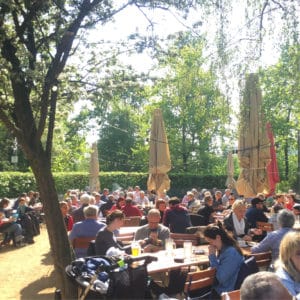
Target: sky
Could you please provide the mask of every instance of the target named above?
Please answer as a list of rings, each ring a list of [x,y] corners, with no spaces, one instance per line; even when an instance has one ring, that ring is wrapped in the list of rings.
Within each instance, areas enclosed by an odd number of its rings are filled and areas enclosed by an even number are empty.
[[[169,12],[160,10],[150,11],[146,12],[147,17],[135,7],[130,7],[116,15],[115,22],[110,22],[90,32],[88,40],[93,41],[102,40],[109,40],[117,44],[121,40],[126,40],[127,36],[136,32],[149,35],[158,35],[162,38],[166,38],[169,34],[192,28],[193,23],[201,21],[203,25],[197,30],[201,34],[206,32],[212,48],[204,49],[204,55],[208,55],[216,51],[214,40],[214,36],[216,31],[216,23],[219,20],[215,18],[204,20],[200,11],[192,10],[187,19],[183,19],[179,14],[174,11]],[[234,46],[241,43],[240,40],[247,33],[244,24],[244,10],[241,4],[232,8],[232,15],[231,22],[227,25],[231,31],[230,44]],[[144,53],[130,56],[125,54],[118,58],[126,64],[131,64],[139,73],[151,68],[155,63],[145,51]],[[251,71],[255,73],[259,66],[267,66],[275,63],[279,56],[279,52],[269,40],[264,45],[264,49],[261,58],[251,64]],[[228,80],[227,84],[231,85],[231,93],[230,98],[234,107],[238,109],[238,105],[240,94],[238,83],[239,78],[233,78]],[[89,144],[97,138],[97,128],[94,129],[87,138]],[[245,47],[241,47],[240,59],[247,55],[248,48],[245,43]],[[220,88],[225,92],[224,83],[220,82]],[[154,29],[149,26],[149,20],[155,24]],[[229,79],[231,71],[229,67],[227,71]],[[81,104],[76,107],[76,111],[79,111]],[[276,26],[273,30],[276,31]]]

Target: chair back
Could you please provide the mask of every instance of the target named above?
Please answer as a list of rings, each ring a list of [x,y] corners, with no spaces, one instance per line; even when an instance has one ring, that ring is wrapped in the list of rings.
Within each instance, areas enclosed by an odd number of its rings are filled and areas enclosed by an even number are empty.
[[[84,249],[88,249],[89,245],[92,240],[95,240],[95,236],[91,237],[80,237],[76,238],[72,241],[72,245],[73,249],[78,248]]]
[[[197,246],[199,243],[199,238],[197,234],[179,233],[170,233],[170,239],[171,237],[174,241],[176,245],[176,247],[183,247],[183,243],[186,241],[191,241],[193,246]]]
[[[235,284],[235,289],[240,289],[241,286],[245,278],[250,275],[258,272],[259,270],[258,266],[254,257],[251,254],[251,256],[244,260],[244,262],[242,263],[238,272],[237,278]]]
[[[203,216],[201,215],[191,213],[189,214],[192,226],[202,226],[206,225],[206,223]]]
[[[130,226],[138,226],[140,225],[141,217],[139,216],[134,216],[132,217],[128,217],[124,218],[124,221],[123,226],[127,227]]]
[[[264,270],[268,270],[272,261],[272,256],[271,252],[261,252],[263,253],[259,253],[251,254],[251,256],[254,256],[257,265],[260,271]]]
[[[222,293],[221,298],[221,300],[240,300],[240,290],[235,290],[233,291]]]
[[[269,232],[274,230],[273,224],[272,223],[264,222],[257,221],[256,224],[256,226],[257,228],[262,230],[265,231]]]
[[[190,272],[187,274],[186,283],[185,281],[184,291],[187,295],[191,292],[205,288],[211,287],[213,285],[215,278],[216,269],[214,268],[210,268],[208,269],[194,272]]]

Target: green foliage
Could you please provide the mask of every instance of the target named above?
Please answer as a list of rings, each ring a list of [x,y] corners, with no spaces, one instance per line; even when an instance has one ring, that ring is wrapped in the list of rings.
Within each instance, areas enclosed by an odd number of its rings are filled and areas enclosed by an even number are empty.
[[[224,133],[225,129],[224,125],[229,121],[226,117],[230,112],[224,97],[218,88],[216,78],[213,72],[205,70],[205,61],[202,54],[204,43],[201,39],[191,37],[189,33],[178,35],[169,48],[168,53],[158,58],[161,62],[160,66],[166,75],[154,86],[153,96],[160,99],[159,104],[163,111],[164,119],[170,147],[173,169],[178,172],[183,171],[193,172],[196,165],[197,170],[202,170],[201,174],[206,174],[212,171],[206,163],[209,159],[218,153],[220,146],[217,142]]]
[[[195,187],[199,189],[205,188],[210,189],[217,187],[221,189],[225,188],[226,175],[214,176],[210,175],[202,176],[194,174],[176,174],[174,173],[169,176],[171,180],[171,190],[167,193],[171,196],[176,195],[182,197],[186,192],[188,190]],[[8,172],[0,172],[0,198],[4,197],[15,198],[23,192],[27,192],[30,190],[37,190],[34,177],[32,173]],[[139,185],[143,190],[147,190],[147,185],[148,173],[128,172],[100,172],[99,176],[102,188],[108,188],[112,191],[119,189],[126,189],[131,186]],[[69,189],[87,190],[88,188],[89,177],[87,172],[58,172],[54,174],[57,193],[60,194],[64,194]]]
[[[294,181],[299,170],[298,161],[298,151],[297,134],[300,129],[300,74],[299,70],[300,62],[300,48],[299,44],[291,45],[287,44],[282,50],[281,57],[277,64],[262,70],[260,74],[262,86],[264,93],[264,99],[263,103],[266,118],[271,123],[274,133],[277,145],[277,155],[279,168],[282,180],[289,181]]]

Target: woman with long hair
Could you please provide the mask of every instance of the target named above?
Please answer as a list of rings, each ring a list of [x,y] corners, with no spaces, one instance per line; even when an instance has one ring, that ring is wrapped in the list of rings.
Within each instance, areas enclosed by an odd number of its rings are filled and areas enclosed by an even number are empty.
[[[228,292],[234,290],[234,288],[239,270],[244,260],[241,250],[238,245],[234,238],[229,235],[225,230],[220,221],[216,224],[208,225],[204,231],[204,236],[209,244],[208,248],[209,254],[210,267],[216,268],[216,281],[213,286],[212,292],[211,299],[220,299],[223,292]]]
[[[292,296],[297,296],[300,292],[300,233],[299,229],[294,231],[291,231],[284,236],[280,244],[279,255],[279,259],[276,263],[276,274],[280,279],[282,283],[289,291]]]
[[[95,242],[95,247],[96,255],[108,255],[108,256],[120,254],[126,250],[129,250],[126,247],[124,248],[119,244],[115,235],[115,232],[120,229],[123,225],[125,214],[121,211],[117,209],[112,212],[106,217],[106,226],[100,229],[97,234]]]

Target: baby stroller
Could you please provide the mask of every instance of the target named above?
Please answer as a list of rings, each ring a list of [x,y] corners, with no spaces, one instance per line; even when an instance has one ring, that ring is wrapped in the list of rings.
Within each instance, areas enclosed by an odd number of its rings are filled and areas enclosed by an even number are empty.
[[[90,299],[143,299],[147,298],[148,286],[149,288],[148,280],[147,265],[158,258],[150,256],[135,257],[135,258],[129,256],[122,258],[119,256],[110,257],[104,256],[92,256],[94,257],[79,258],[72,262],[72,264],[67,266],[65,270],[68,276],[78,284],[79,290],[79,300]]]

